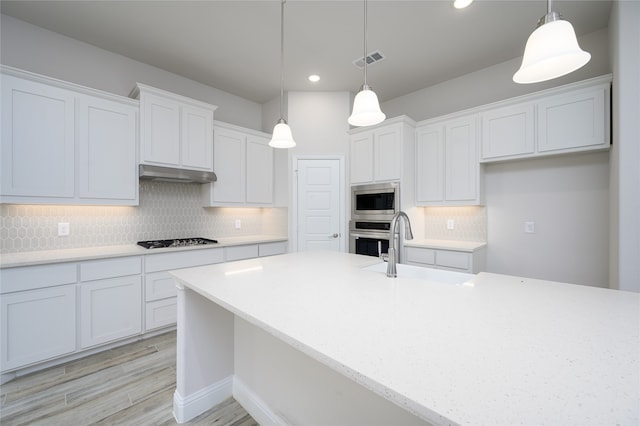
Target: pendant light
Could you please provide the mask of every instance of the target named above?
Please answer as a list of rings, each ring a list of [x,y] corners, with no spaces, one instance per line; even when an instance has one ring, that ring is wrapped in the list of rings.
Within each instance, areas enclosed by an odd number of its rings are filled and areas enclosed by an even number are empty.
[[[377,124],[383,121],[386,117],[380,108],[377,96],[367,84],[367,0],[364,1],[364,83],[355,98],[352,113],[348,119],[348,123],[353,126],[368,126]]]
[[[553,79],[570,73],[580,68],[590,61],[591,55],[579,47],[573,26],[568,21],[562,20],[559,14],[551,11],[550,0],[547,0],[547,14],[538,20],[538,27],[530,36],[527,41],[521,67],[513,76],[513,81],[521,84],[534,83]]]
[[[284,118],[283,111],[284,83],[284,5],[286,0],[281,0],[281,74],[280,97],[280,118],[274,128],[272,138],[269,143],[269,146],[276,148],[291,148],[297,146],[293,139],[291,130]]]

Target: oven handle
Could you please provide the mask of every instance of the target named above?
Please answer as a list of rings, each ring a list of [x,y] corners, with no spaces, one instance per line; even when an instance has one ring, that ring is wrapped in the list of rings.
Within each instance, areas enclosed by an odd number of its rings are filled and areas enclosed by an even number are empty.
[[[389,233],[387,232],[380,233],[374,232],[351,232],[350,235],[353,238],[364,238],[379,239],[383,239],[388,240],[389,238]]]

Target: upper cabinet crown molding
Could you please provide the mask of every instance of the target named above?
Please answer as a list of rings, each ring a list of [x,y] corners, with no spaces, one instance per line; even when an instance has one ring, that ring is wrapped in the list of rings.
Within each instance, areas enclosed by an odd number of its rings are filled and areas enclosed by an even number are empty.
[[[2,127],[0,154],[2,173],[0,199],[1,203],[43,204],[138,205],[137,152],[138,135],[137,118],[139,109],[137,101],[7,67],[2,67]]]
[[[206,103],[142,84],[137,83],[130,96],[140,99],[140,163],[196,170],[213,171],[213,130],[214,112],[217,106]]]

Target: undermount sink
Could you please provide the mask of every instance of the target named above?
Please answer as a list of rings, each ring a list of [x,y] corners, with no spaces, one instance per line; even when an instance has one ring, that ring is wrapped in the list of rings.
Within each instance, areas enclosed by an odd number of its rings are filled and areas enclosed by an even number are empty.
[[[467,273],[415,266],[403,264],[396,264],[398,278],[408,278],[417,279],[449,284],[466,285],[472,286],[475,275]],[[363,270],[386,274],[387,268],[387,263],[383,262],[368,266],[362,268]]]

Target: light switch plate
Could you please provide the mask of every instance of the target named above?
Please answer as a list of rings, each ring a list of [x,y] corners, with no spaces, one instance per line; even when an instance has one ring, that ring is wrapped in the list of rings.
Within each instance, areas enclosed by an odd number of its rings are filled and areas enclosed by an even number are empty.
[[[68,223],[58,223],[58,236],[69,236],[70,234],[70,224]]]
[[[448,219],[447,222],[447,229],[449,230],[453,230],[455,226],[455,223],[453,219]]]
[[[240,229],[241,227],[241,221],[240,219],[236,219],[235,222],[235,227],[236,229]]]
[[[527,233],[535,233],[535,222],[531,221],[527,221],[526,223],[525,221],[524,232]]]

